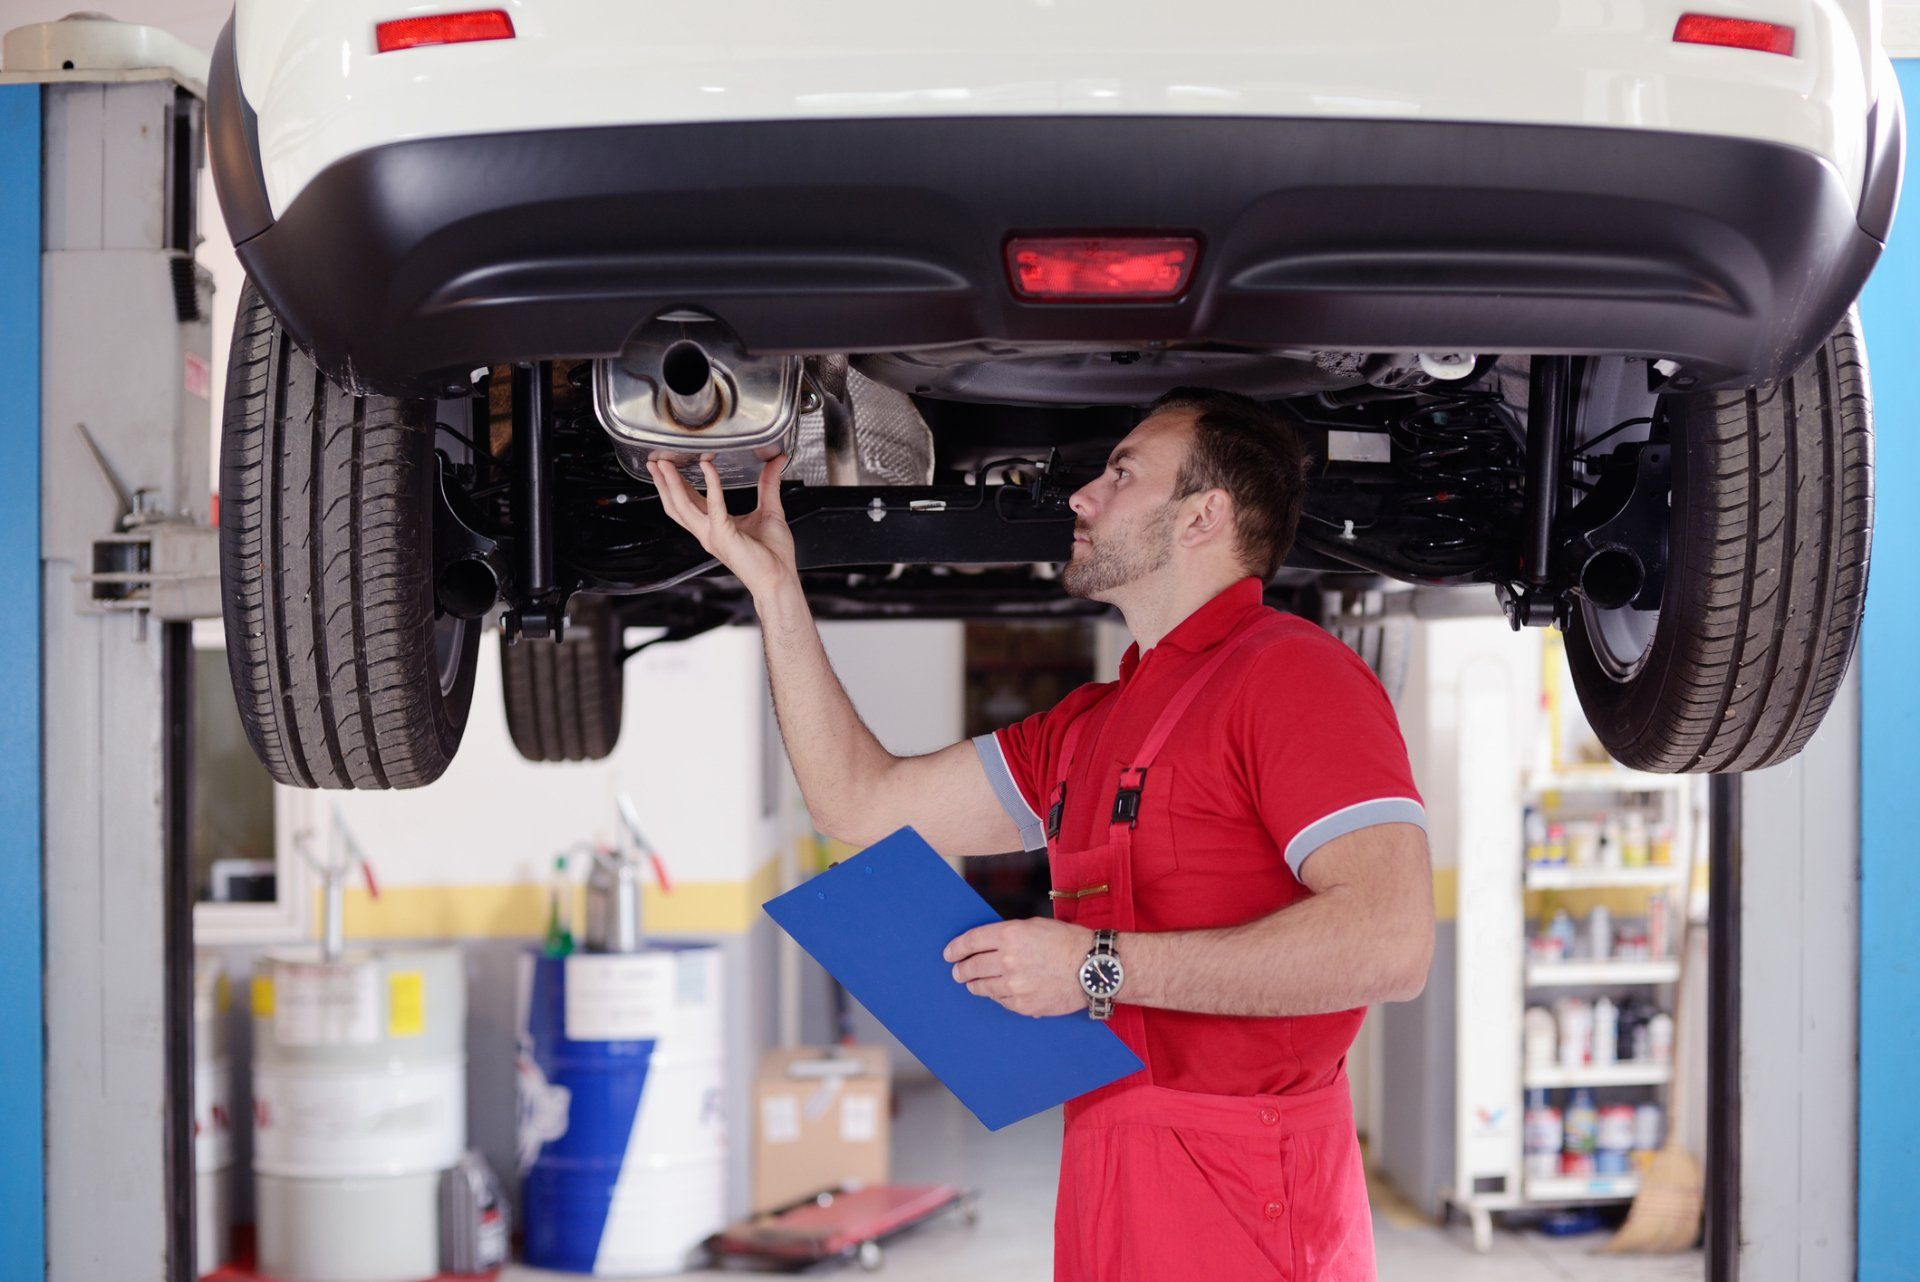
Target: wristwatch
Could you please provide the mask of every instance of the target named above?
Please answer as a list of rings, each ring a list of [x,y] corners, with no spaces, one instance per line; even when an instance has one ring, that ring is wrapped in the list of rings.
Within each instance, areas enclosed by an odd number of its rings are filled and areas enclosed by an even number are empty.
[[[1094,944],[1079,969],[1080,984],[1089,1001],[1090,1014],[1096,1019],[1105,1020],[1111,1016],[1115,998],[1124,981],[1125,974],[1123,965],[1115,950],[1116,932],[1110,929],[1095,930]]]

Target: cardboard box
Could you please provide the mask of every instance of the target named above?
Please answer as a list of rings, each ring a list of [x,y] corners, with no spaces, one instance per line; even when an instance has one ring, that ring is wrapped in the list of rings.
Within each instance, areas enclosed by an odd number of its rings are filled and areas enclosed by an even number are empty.
[[[876,1046],[844,1046],[831,1048],[805,1047],[770,1052],[762,1061],[755,1086],[753,1113],[753,1208],[757,1212],[785,1205],[834,1186],[887,1183],[890,1170],[890,1071],[886,1049]]]

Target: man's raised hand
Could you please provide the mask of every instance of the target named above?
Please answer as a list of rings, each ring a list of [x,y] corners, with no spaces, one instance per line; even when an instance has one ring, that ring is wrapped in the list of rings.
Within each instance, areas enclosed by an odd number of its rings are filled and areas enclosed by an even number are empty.
[[[783,453],[764,463],[758,482],[758,504],[754,512],[738,515],[727,512],[716,468],[708,457],[700,461],[705,493],[697,493],[673,464],[651,459],[646,467],[661,496],[662,505],[669,517],[692,534],[706,552],[716,558],[756,598],[798,573],[795,544],[780,501],[779,482],[788,457]]]

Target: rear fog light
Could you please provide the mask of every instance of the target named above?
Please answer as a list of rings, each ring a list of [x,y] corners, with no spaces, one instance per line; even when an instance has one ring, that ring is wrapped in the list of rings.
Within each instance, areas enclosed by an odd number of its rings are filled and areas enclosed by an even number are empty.
[[[1187,288],[1198,252],[1198,242],[1192,237],[1145,236],[1141,237],[1015,237],[1008,242],[1005,254],[1013,291],[1019,297],[1034,301],[1143,301],[1176,298]]]

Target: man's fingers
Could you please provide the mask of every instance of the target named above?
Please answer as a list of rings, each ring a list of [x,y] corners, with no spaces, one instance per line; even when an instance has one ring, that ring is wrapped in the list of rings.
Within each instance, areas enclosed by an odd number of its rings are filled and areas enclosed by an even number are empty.
[[[758,502],[759,510],[777,518],[785,518],[779,490],[781,476],[787,461],[786,454],[780,454],[764,463],[759,479],[758,490]]]
[[[696,521],[704,516],[701,503],[677,468],[663,460],[650,460],[647,465],[650,477],[654,480],[664,508],[671,519],[684,528],[691,530]]]
[[[994,923],[969,930],[951,941],[943,951],[943,958],[949,962],[957,962],[974,954],[992,951],[999,947],[1003,923]]]
[[[700,459],[700,469],[705,482],[706,516],[710,528],[716,532],[727,524],[731,519],[725,504],[724,493],[716,467],[710,458],[704,457]]]
[[[996,978],[973,981],[967,984],[968,990],[975,995],[987,997],[1005,1004],[1010,996],[1004,981]]]
[[[952,968],[955,981],[964,983],[976,980],[1001,977],[1000,953],[983,953],[966,958]]]

